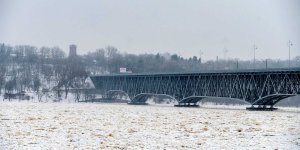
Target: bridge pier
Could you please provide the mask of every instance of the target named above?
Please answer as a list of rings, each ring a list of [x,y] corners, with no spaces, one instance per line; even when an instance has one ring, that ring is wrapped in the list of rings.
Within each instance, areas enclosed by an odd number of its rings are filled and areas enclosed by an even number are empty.
[[[273,105],[268,106],[270,105],[257,105],[259,106],[252,105],[251,107],[247,107],[246,110],[253,111],[271,111],[279,109],[278,108],[274,108]]]
[[[187,97],[179,101],[177,105],[173,105],[176,107],[199,107],[199,106],[198,102],[205,98],[208,98],[205,96],[189,96],[191,97]]]
[[[196,103],[180,103],[178,104],[173,106],[178,107],[198,107],[200,106]]]
[[[126,104],[131,105],[150,105],[148,103],[144,102],[129,102]]]

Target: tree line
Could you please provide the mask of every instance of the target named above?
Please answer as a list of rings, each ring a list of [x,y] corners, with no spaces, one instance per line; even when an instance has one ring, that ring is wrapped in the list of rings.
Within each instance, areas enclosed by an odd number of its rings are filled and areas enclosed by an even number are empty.
[[[134,73],[138,73],[187,72],[196,72],[208,70],[224,70],[247,69],[251,69],[255,66],[256,69],[269,68],[275,68],[288,67],[288,60],[274,60],[270,59],[266,60],[256,60],[254,65],[252,60],[244,61],[236,59],[222,59],[210,60],[203,62],[200,57],[194,56],[189,58],[185,58],[179,55],[167,53],[147,54],[133,54],[121,53],[117,48],[110,46],[92,51],[86,54],[70,58],[66,54],[60,47],[42,47],[38,48],[34,46],[26,45],[11,46],[4,44],[0,44],[0,93],[3,89],[5,92],[22,91],[29,91],[42,92],[43,89],[53,90],[57,90],[57,96],[60,97],[63,95],[59,92],[59,89],[64,89],[66,97],[70,88],[83,88],[85,83],[85,79],[90,75],[110,74],[119,73],[121,67],[130,70]],[[300,55],[291,59],[291,67],[300,67]]]

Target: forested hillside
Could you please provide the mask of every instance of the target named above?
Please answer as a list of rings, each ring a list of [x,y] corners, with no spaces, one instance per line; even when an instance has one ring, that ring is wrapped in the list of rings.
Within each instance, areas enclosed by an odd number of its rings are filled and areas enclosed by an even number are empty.
[[[176,54],[162,53],[164,54],[142,54],[138,55],[134,54],[121,53],[117,48],[110,46],[92,51],[83,55],[78,55],[75,57],[68,57],[64,51],[58,47],[42,47],[38,48],[33,46],[25,45],[12,46],[4,44],[0,44],[0,93],[4,91],[8,93],[24,91],[33,91],[38,93],[42,90],[64,89],[66,96],[69,89],[72,88],[83,88],[85,85],[85,79],[90,75],[99,75],[104,74],[119,73],[120,68],[126,68],[134,73],[147,73],[170,72],[186,72],[212,70],[224,70],[247,69],[253,69],[253,61],[244,61],[236,59],[223,59],[209,60],[204,62],[196,56],[189,58],[184,58]],[[255,68],[273,68],[288,67],[288,61],[286,60],[256,60]],[[300,56],[294,56],[291,62],[291,67],[300,67]]]

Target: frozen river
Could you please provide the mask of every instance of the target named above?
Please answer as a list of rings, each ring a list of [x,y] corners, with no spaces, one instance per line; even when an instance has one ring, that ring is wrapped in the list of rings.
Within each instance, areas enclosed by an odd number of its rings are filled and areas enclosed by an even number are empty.
[[[272,112],[261,112],[247,111],[243,109],[183,108],[177,108],[170,106],[136,106],[121,104],[59,103],[0,102],[0,149],[111,149],[260,149],[264,148],[271,149],[300,149],[300,110],[280,110]]]

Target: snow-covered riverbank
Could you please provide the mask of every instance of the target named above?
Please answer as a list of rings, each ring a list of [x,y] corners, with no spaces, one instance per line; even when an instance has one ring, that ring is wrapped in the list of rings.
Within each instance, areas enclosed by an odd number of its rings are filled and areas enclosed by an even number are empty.
[[[243,109],[201,108],[177,108],[170,106],[135,106],[123,104],[59,103],[6,102],[0,102],[0,149],[75,149],[79,148],[90,149],[192,149],[259,149],[264,148],[277,149],[300,149],[300,110],[282,110],[271,112],[263,112],[247,111]]]

